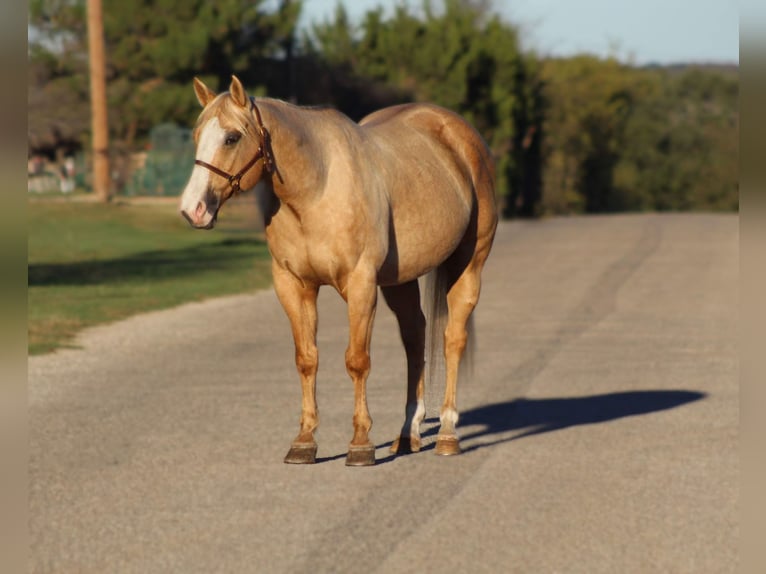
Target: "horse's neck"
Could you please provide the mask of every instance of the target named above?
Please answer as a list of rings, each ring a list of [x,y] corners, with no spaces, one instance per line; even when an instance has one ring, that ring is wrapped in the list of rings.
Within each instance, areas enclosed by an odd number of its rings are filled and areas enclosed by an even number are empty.
[[[271,176],[273,191],[280,201],[288,204],[292,209],[299,211],[323,189],[326,176],[324,150],[312,129],[310,113],[276,100],[257,100],[256,104],[261,112],[264,125],[269,131],[276,170]]]

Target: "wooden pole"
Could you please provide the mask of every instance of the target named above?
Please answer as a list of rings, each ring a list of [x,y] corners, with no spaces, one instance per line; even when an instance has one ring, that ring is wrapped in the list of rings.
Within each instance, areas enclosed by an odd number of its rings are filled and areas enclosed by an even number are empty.
[[[87,0],[90,77],[93,171],[93,189],[98,198],[105,203],[111,200],[111,194],[108,143],[108,124],[106,90],[106,74],[102,7],[101,0]]]

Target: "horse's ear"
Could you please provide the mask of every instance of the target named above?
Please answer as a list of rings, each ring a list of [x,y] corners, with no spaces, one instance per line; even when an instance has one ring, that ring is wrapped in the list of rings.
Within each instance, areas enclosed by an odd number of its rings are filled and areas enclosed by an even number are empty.
[[[248,102],[248,98],[245,90],[241,82],[237,77],[233,75],[232,80],[230,87],[230,92],[231,96],[236,103],[242,107],[246,107]]]
[[[194,90],[198,100],[200,104],[203,108],[211,101],[216,97],[216,94],[205,85],[202,81],[195,77],[193,82],[194,86]]]

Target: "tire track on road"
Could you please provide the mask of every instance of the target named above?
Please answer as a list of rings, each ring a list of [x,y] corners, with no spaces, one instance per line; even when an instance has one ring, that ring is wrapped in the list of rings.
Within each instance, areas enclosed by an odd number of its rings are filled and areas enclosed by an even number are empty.
[[[658,250],[662,241],[662,231],[655,218],[643,220],[642,233],[631,249],[605,269],[580,301],[561,321],[561,326],[556,332],[540,349],[510,372],[510,378],[515,381],[520,381],[524,392],[530,388],[538,374],[568,345],[598,324],[615,311],[619,291],[638,270],[646,259]]]

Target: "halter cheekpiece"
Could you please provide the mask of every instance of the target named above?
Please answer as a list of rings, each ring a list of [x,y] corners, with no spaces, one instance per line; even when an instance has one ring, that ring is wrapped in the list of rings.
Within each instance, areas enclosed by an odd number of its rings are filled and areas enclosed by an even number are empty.
[[[260,159],[264,160],[263,169],[270,174],[274,173],[275,167],[271,145],[270,134],[266,127],[264,126],[260,112],[255,103],[254,98],[250,98],[251,109],[255,114],[261,137],[261,142],[255,155],[240,171],[232,175],[208,163],[195,158],[195,164],[203,167],[222,177],[226,178],[234,194],[241,192],[240,183],[241,179]]]

